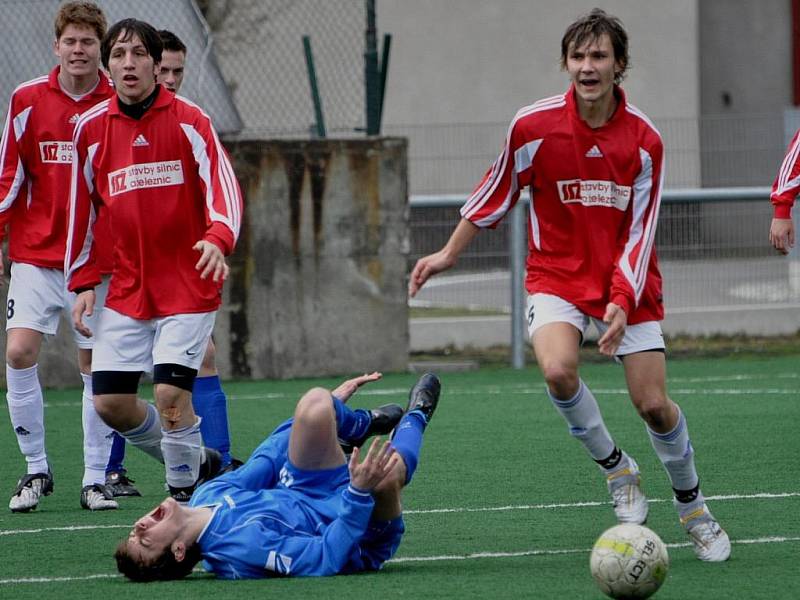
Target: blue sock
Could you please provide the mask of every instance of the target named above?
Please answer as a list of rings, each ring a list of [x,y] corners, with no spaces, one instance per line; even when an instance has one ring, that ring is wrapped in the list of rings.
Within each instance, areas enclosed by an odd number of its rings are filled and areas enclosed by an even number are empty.
[[[123,463],[125,454],[125,446],[126,442],[125,438],[115,431],[111,434],[113,435],[113,440],[108,463],[106,469],[106,474],[113,472],[120,472],[124,471]]]
[[[427,421],[425,416],[420,410],[412,410],[403,417],[395,430],[392,445],[402,458],[405,463],[407,471],[405,484],[408,485],[417,467],[419,455],[421,449],[424,431],[427,425]]]
[[[231,464],[230,445],[230,439],[227,410],[227,400],[218,376],[195,377],[192,394],[192,402],[195,412],[201,419],[200,430],[204,445],[220,452],[223,466]]]
[[[343,402],[334,396],[332,396],[336,416],[337,432],[338,438],[346,443],[359,439],[365,435],[371,422],[371,416],[368,410],[364,409],[351,409]]]

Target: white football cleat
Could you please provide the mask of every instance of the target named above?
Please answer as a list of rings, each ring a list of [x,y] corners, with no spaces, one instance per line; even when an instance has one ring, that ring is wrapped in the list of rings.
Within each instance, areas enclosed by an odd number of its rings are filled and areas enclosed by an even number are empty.
[[[648,515],[648,502],[640,487],[641,480],[638,466],[632,458],[627,457],[627,465],[606,475],[608,489],[612,497],[614,511],[620,524],[626,523],[641,524],[645,523]]]
[[[704,501],[690,503],[687,507],[674,500],[676,507],[679,511],[681,523],[687,532],[693,543],[695,553],[700,560],[711,562],[719,562],[727,560],[730,556],[731,548],[729,537],[710,512]]]
[[[20,479],[9,503],[9,507],[12,512],[27,512],[37,508],[40,496],[46,496],[51,494],[54,486],[52,474],[48,468],[48,473],[27,474]]]
[[[108,510],[118,509],[118,503],[114,500],[111,492],[102,484],[86,485],[81,491],[80,502],[82,508],[93,511]]]

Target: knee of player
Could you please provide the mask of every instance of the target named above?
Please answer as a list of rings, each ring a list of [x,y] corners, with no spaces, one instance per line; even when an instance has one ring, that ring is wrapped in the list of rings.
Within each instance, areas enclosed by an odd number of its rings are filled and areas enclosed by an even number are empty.
[[[577,392],[579,384],[577,370],[572,367],[561,362],[553,361],[540,365],[543,376],[549,388],[559,397],[567,398],[573,395]]]
[[[643,394],[639,397],[633,399],[636,409],[640,416],[652,429],[661,430],[668,424],[672,412],[670,409],[671,403],[665,394],[654,391],[650,393]]]
[[[7,364],[12,368],[17,369],[23,369],[28,368],[36,364],[38,356],[38,352],[36,348],[24,343],[9,340],[7,344],[6,353]]]
[[[331,396],[329,391],[323,388],[312,388],[302,396],[297,405],[294,416],[296,422],[318,422],[324,420],[330,420],[334,415],[333,405],[331,401]]]

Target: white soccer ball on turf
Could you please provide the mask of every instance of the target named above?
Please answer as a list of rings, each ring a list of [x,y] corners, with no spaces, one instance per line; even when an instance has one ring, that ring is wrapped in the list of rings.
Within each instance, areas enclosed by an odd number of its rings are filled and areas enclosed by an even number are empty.
[[[634,524],[622,524],[610,528],[600,535],[593,548],[590,559],[590,567],[592,575],[602,591],[611,598],[620,599],[637,599],[648,598],[658,590],[665,580],[669,565],[669,559],[666,547],[658,535],[646,527]]]

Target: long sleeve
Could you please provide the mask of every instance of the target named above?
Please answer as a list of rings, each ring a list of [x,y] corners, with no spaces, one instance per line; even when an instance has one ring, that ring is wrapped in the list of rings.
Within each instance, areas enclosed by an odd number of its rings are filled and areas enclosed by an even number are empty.
[[[791,218],[791,211],[796,197],[800,190],[800,129],[795,134],[789,146],[776,178],[773,184],[770,199],[774,209],[774,218],[785,219]]]
[[[93,226],[96,219],[95,207],[92,198],[95,186],[92,159],[97,150],[98,144],[87,146],[85,130],[82,126],[83,121],[78,122],[73,140],[72,170],[70,182],[69,201],[69,218],[67,244],[64,267],[67,285],[70,291],[94,286],[100,283],[101,275],[96,263],[93,239]]]
[[[274,517],[251,518],[227,531],[206,531],[201,538],[204,559],[218,577],[226,579],[240,579],[269,576],[326,576],[341,573],[351,557],[356,546],[366,531],[374,503],[371,495],[349,487],[342,492],[342,509],[338,517],[331,522],[320,535],[294,535],[286,532],[282,523]]]
[[[629,316],[637,306],[644,290],[649,270],[649,265],[654,245],[664,176],[663,164],[664,160],[663,145],[659,137],[639,147],[639,155],[641,162],[641,168],[633,184],[631,214],[624,246],[616,262],[612,278],[610,301],[622,307]]]
[[[206,215],[209,226],[203,238],[215,244],[228,256],[233,250],[240,230],[243,207],[242,195],[229,159],[207,116],[203,115],[191,123],[181,123],[181,127],[192,147],[192,151],[197,165],[205,200]]]
[[[20,151],[20,140],[25,132],[32,107],[21,104],[18,94],[15,93],[11,98],[0,144],[0,241],[3,239],[6,227],[11,217],[13,204],[19,193],[26,176],[26,172]]]

